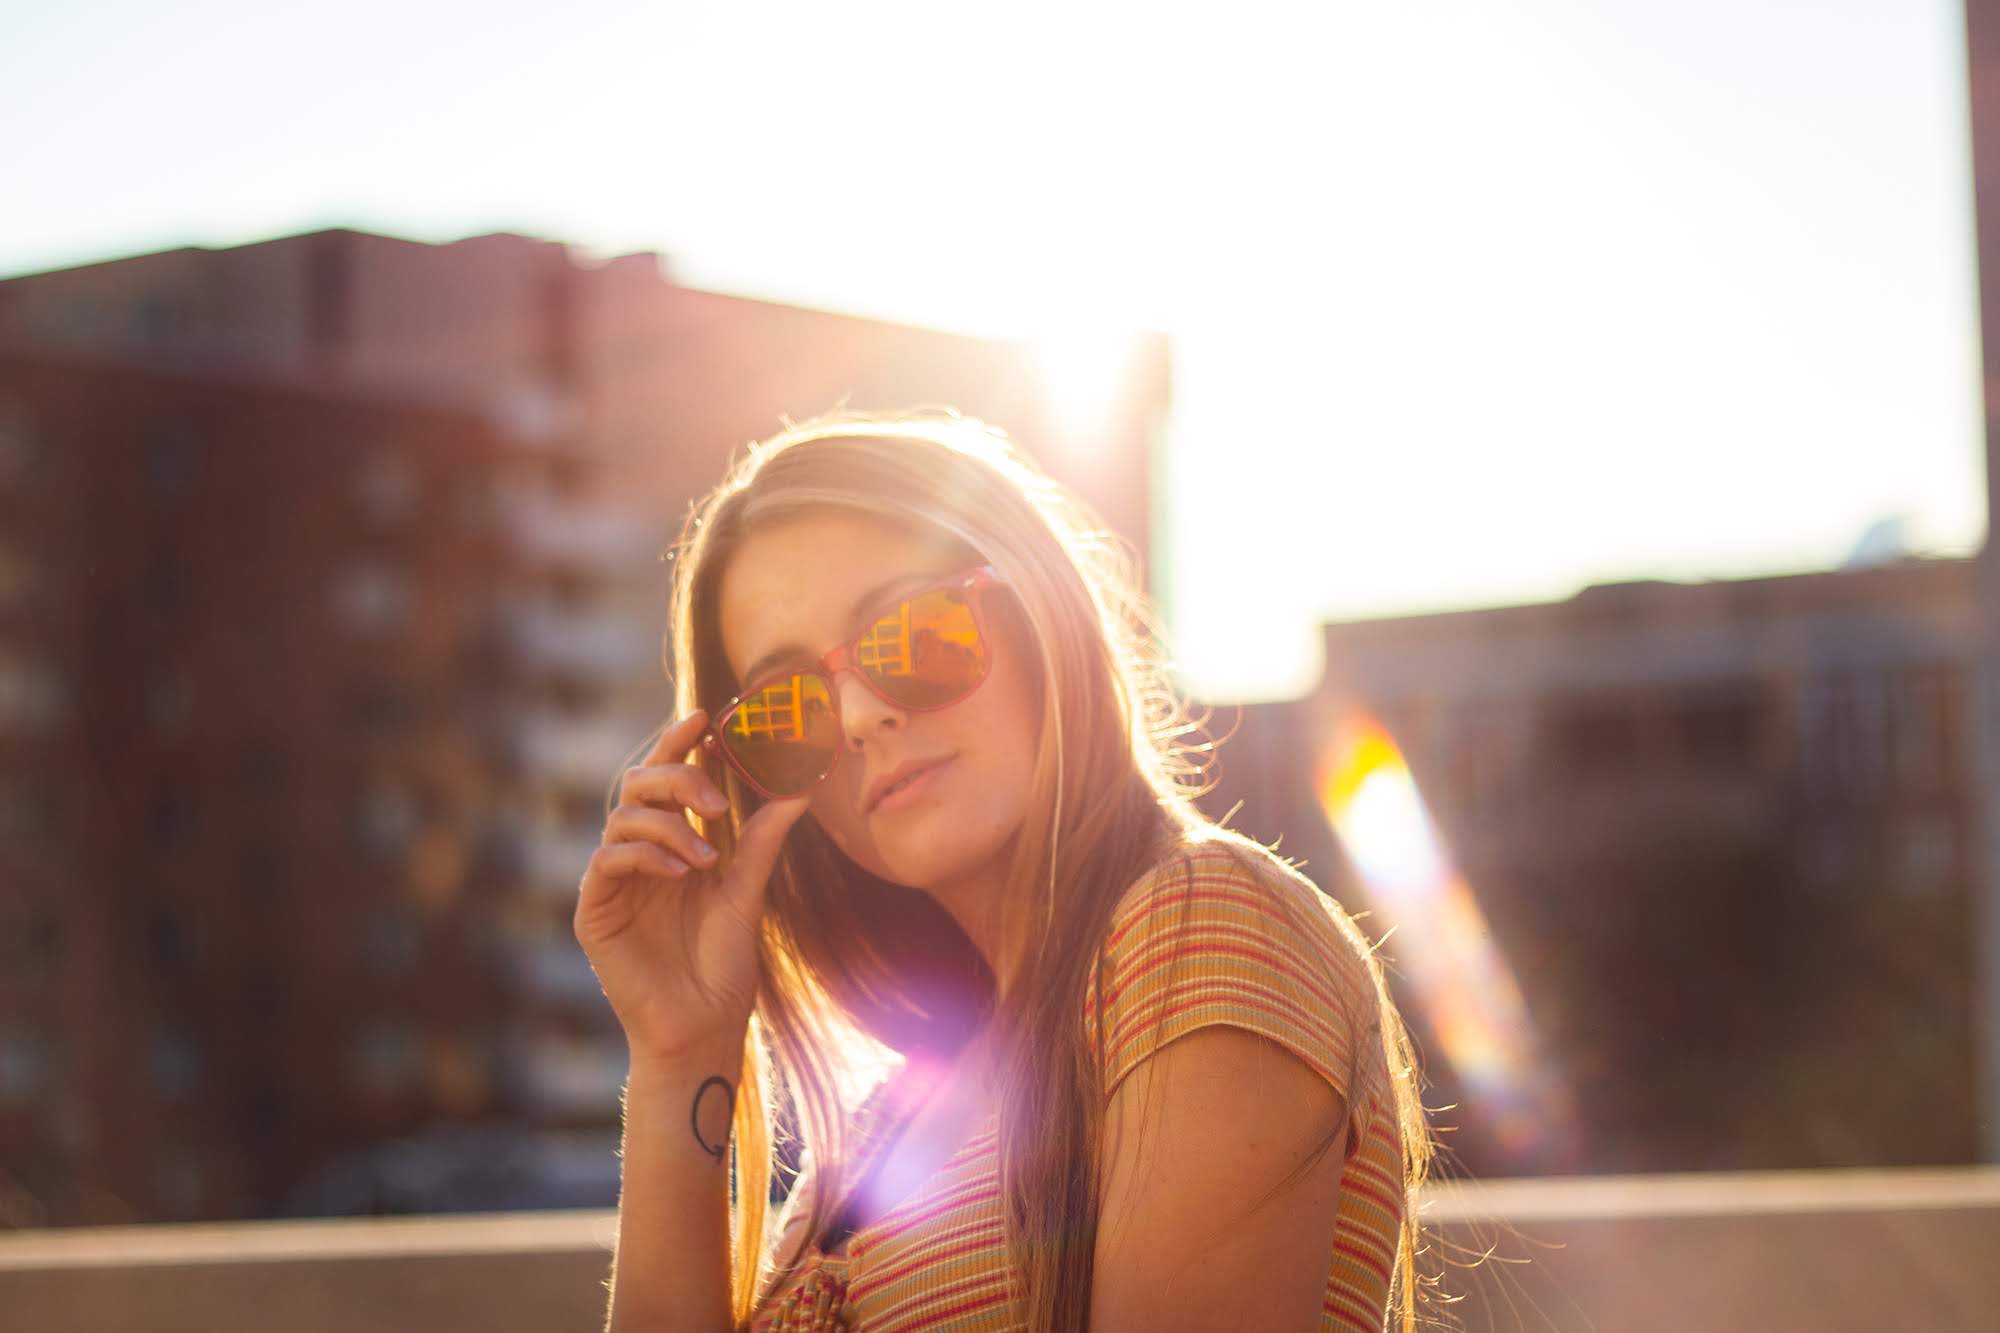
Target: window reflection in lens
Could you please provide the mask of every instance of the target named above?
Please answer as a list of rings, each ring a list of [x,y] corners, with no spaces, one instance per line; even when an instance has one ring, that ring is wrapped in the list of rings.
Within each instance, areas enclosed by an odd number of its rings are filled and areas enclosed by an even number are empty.
[[[892,614],[879,620],[856,644],[855,664],[868,673],[886,696],[916,709],[943,706],[965,693],[982,678],[987,664],[987,651],[968,600],[962,592],[941,590],[904,602]]]
[[[754,781],[771,793],[782,795],[805,791],[831,768],[838,747],[838,729],[826,680],[815,674],[796,674],[774,682],[744,700],[730,714],[722,731],[724,743]]]

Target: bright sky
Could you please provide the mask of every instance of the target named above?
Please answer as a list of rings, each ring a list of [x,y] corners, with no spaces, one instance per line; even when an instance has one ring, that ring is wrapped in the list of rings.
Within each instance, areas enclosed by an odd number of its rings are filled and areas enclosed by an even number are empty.
[[[1180,400],[1162,497],[1163,589],[1190,682],[1212,698],[1294,693],[1316,680],[1319,620],[1556,597],[1608,578],[1748,575],[1837,565],[1871,521],[1900,514],[1923,551],[1970,553],[1986,528],[1962,24],[1953,0],[1374,0],[1193,5],[867,3],[364,1],[311,8],[237,0],[13,6],[0,59],[0,275],[191,243],[223,245],[338,224],[440,241],[497,228],[547,235],[603,251],[658,248],[696,285],[981,331],[1059,333],[1062,347],[1139,324],[1179,337]]]

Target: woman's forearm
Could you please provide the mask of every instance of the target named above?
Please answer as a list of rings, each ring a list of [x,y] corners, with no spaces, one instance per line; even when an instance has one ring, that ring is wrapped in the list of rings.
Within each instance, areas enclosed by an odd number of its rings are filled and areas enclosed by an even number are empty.
[[[742,1065],[741,1040],[731,1047],[721,1045],[666,1063],[634,1061],[626,1087],[618,1228],[608,1326],[610,1333],[652,1333],[656,1330],[725,1330],[730,1328],[729,1287],[728,1145],[733,1104]]]

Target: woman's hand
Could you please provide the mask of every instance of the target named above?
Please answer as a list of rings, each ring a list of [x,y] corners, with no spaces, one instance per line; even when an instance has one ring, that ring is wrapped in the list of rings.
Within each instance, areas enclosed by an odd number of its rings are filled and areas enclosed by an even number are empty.
[[[752,1010],[756,986],[756,946],[768,879],[787,832],[808,804],[804,798],[769,803],[744,823],[727,865],[699,836],[684,813],[691,810],[714,819],[728,810],[724,795],[697,767],[681,761],[705,729],[706,715],[697,710],[669,726],[638,766],[625,772],[618,800],[581,882],[573,927],[625,1032],[634,1060],[669,1060],[697,1046],[738,1042]]]

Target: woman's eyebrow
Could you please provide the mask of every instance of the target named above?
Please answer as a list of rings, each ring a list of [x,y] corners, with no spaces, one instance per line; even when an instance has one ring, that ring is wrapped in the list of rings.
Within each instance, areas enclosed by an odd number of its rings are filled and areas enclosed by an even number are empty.
[[[858,630],[865,616],[882,608],[882,604],[891,599],[892,594],[907,588],[911,589],[934,582],[942,576],[934,574],[914,573],[892,577],[880,583],[857,598],[846,614],[846,623]]]
[[[845,616],[845,622],[858,632],[864,617],[877,610],[900,588],[921,586],[942,576],[931,574],[914,573],[895,576],[874,586],[855,599]],[[788,660],[816,661],[819,654],[795,641],[779,646],[764,654],[745,671],[743,681],[746,687],[758,681],[774,668]]]
[[[741,683],[746,690],[759,682],[777,665],[789,659],[801,659],[809,656],[804,648],[794,643],[780,646],[763,655],[744,672]]]

